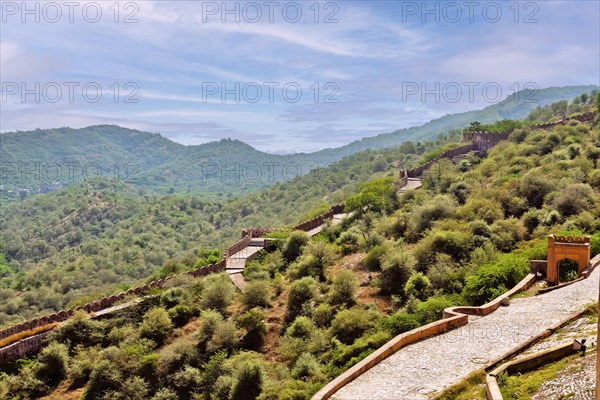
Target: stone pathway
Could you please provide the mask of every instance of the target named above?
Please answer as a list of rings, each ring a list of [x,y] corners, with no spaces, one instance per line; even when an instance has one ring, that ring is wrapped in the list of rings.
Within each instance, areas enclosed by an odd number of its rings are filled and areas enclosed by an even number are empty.
[[[413,400],[426,399],[435,393],[463,379],[470,373],[481,368],[490,361],[508,352],[543,330],[573,313],[598,300],[600,268],[596,268],[588,279],[539,296],[513,299],[509,307],[503,307],[484,317],[471,316],[467,325],[449,332],[433,337],[403,348],[354,380],[334,394],[331,398],[337,400]]]
[[[562,371],[559,376],[552,380],[542,383],[536,394],[532,396],[532,400],[547,400],[562,399],[585,400],[593,400],[596,380],[595,372],[596,354],[592,353],[582,358],[575,359],[569,366]]]
[[[250,245],[244,248],[227,259],[226,271],[237,288],[243,293],[246,285],[246,283],[242,274],[246,264],[246,261],[251,260],[258,252],[264,248],[262,244],[265,238],[254,238],[250,244]],[[336,224],[340,223],[342,219],[348,216],[347,214],[335,214],[332,218],[332,224]],[[317,234],[322,231],[324,224],[307,232],[309,237],[315,236]]]
[[[420,179],[416,178],[407,178],[407,185],[406,185],[398,190],[398,194],[401,194],[409,190],[417,189],[421,187],[422,183]]]

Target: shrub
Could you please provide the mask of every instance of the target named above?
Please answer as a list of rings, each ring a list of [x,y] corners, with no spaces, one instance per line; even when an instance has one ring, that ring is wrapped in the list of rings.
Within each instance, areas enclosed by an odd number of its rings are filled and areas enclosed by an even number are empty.
[[[382,260],[385,256],[389,250],[389,247],[385,245],[379,245],[372,248],[366,256],[364,262],[366,268],[370,271],[379,271],[381,268],[381,264]]]
[[[150,391],[149,384],[142,378],[138,376],[134,376],[127,379],[122,385],[120,389],[120,395],[123,400],[147,400]]]
[[[418,264],[418,269],[423,272],[427,270],[427,267],[433,264],[436,260],[437,254],[442,253],[450,255],[454,261],[458,263],[463,262],[469,259],[470,254],[472,247],[472,238],[469,232],[450,230],[446,230],[434,229],[424,238],[418,243],[413,252]]]
[[[578,183],[570,185],[561,192],[561,194],[556,197],[553,202],[558,211],[564,216],[569,216],[577,214],[592,207],[594,203],[593,201],[594,197],[593,191],[589,185]]]
[[[427,276],[431,284],[431,288],[433,291],[437,291],[441,290],[446,293],[460,292],[462,289],[461,275],[458,269],[458,266],[449,255],[441,253],[437,254],[435,262],[428,268]]]
[[[257,361],[246,361],[241,364],[236,371],[235,374],[230,396],[231,400],[255,400],[260,394],[262,390],[264,378],[264,372],[262,367]]]
[[[282,253],[284,258],[290,263],[296,260],[300,256],[302,252],[302,248],[307,244],[309,239],[307,233],[299,231],[295,231],[290,234],[283,248]]]
[[[152,400],[179,400],[179,397],[176,392],[175,393],[172,389],[166,388],[160,388],[151,399]]]
[[[174,387],[176,388],[180,395],[180,398],[184,398],[191,393],[195,391],[199,388],[201,383],[202,377],[200,370],[191,366],[187,365],[182,369],[176,372],[172,377],[172,382]]]
[[[84,311],[77,311],[72,318],[56,328],[50,335],[51,339],[61,342],[68,342],[73,346],[79,344],[93,345],[101,342],[104,336],[102,323],[96,320],[90,319],[88,314]]]
[[[440,195],[420,206],[415,208],[413,213],[413,217],[410,221],[411,238],[415,239],[425,231],[431,227],[434,221],[449,217],[454,213],[454,200],[448,196]]]
[[[218,324],[211,339],[207,344],[207,351],[212,353],[217,351],[221,349],[228,350],[234,350],[238,346],[239,342],[238,332],[234,323],[228,320],[229,321],[224,321]]]
[[[344,344],[352,344],[355,340],[361,336],[367,331],[371,329],[376,325],[372,315],[369,312],[359,308],[352,308],[354,309],[343,310],[338,313],[331,324],[331,332],[336,337]]]
[[[510,219],[496,221],[491,227],[491,231],[493,232],[492,241],[497,249],[504,252],[512,251],[518,243],[523,240],[526,232],[526,230],[523,224],[519,219],[513,218],[508,218]]]
[[[194,314],[194,310],[187,306],[183,305],[178,305],[168,310],[169,317],[170,317],[175,327],[180,327],[186,324],[192,318]]]
[[[92,371],[100,359],[98,347],[84,348],[78,345],[76,354],[72,359],[68,371],[68,377],[73,383],[73,387],[79,387],[84,385],[88,381]]]
[[[332,319],[333,315],[333,310],[328,304],[324,303],[316,307],[313,312],[313,319],[315,323],[318,327],[325,327],[329,325]]]
[[[251,309],[257,307],[267,308],[270,307],[270,288],[267,282],[263,281],[254,281],[249,283],[248,283],[243,294],[242,301],[246,307],[246,309]]]
[[[414,269],[416,262],[412,255],[403,251],[388,254],[385,258],[382,265],[382,271],[380,277],[380,288],[383,293],[390,294],[403,294],[405,285]]]
[[[407,298],[412,295],[421,300],[423,300],[427,298],[429,294],[430,282],[428,278],[421,272],[417,272],[412,274],[406,283],[404,289],[405,295]]]
[[[205,286],[202,292],[201,303],[202,307],[216,310],[225,315],[227,307],[232,303],[235,293],[235,288],[229,277],[225,274],[218,274],[216,275],[212,275],[206,278]]]
[[[446,296],[434,296],[425,301],[419,303],[416,307],[416,314],[422,324],[427,324],[442,318],[444,309],[452,306],[456,304],[456,299],[453,299]]]
[[[177,306],[184,299],[185,293],[182,288],[171,288],[162,293],[160,300],[162,305],[162,306],[168,309]]]
[[[162,344],[165,338],[172,332],[173,324],[168,312],[162,308],[153,308],[146,313],[140,326],[140,336],[153,340],[158,344]]]
[[[299,315],[305,314],[307,312],[306,308],[315,297],[317,293],[317,285],[313,278],[309,277],[305,277],[292,283],[288,297],[287,303],[286,318],[287,321],[292,321]]]
[[[416,315],[405,312],[400,312],[386,318],[382,322],[382,326],[394,336],[417,328],[421,325],[419,319]]]
[[[201,324],[200,328],[194,337],[199,340],[201,344],[206,344],[212,337],[217,327],[223,320],[223,318],[221,314],[214,310],[205,310],[201,312]]]
[[[305,379],[310,378],[320,373],[320,365],[316,358],[312,354],[308,353],[302,353],[296,362],[291,372],[292,377],[295,379]]]
[[[198,359],[198,351],[193,341],[183,338],[179,338],[175,342],[164,347],[160,353],[159,357],[156,361],[156,373],[162,378],[166,378],[173,374],[187,364],[195,364]]]
[[[355,304],[355,295],[358,288],[358,281],[355,275],[351,271],[345,270],[341,270],[336,275],[333,281],[331,288],[330,303],[334,305],[345,305],[350,307]]]
[[[228,375],[222,375],[216,380],[215,385],[212,389],[211,400],[231,400],[231,390],[234,382],[232,377]]]
[[[38,364],[36,368],[36,375],[38,378],[52,386],[58,383],[67,376],[68,365],[69,361],[68,349],[66,345],[55,342],[52,342],[43,349],[38,356]]]
[[[120,388],[123,377],[121,372],[117,366],[113,362],[106,360],[100,360],[95,366],[91,373],[87,388],[83,397],[85,399],[93,399],[102,398],[106,392],[113,390],[117,392]]]
[[[349,364],[352,359],[358,357],[362,354],[366,354],[370,350],[377,349],[390,340],[390,334],[384,331],[380,331],[372,335],[360,337],[352,345],[344,347],[339,353],[335,353],[333,360],[334,364],[341,367],[350,368]]]
[[[549,180],[545,177],[532,174],[528,174],[520,181],[518,189],[520,195],[526,198],[531,207],[540,208],[543,204],[544,198],[553,188],[553,186]]]
[[[467,277],[465,286],[462,293],[463,297],[470,303],[474,305],[480,305],[491,300],[507,291],[507,289],[517,284],[527,273],[529,269],[529,260],[521,255],[511,254],[502,254],[497,261],[480,267],[473,275]]]
[[[246,331],[242,339],[242,343],[245,348],[259,351],[263,344],[266,332],[266,327],[263,320],[265,316],[261,310],[254,308],[239,316],[237,322],[238,326]]]

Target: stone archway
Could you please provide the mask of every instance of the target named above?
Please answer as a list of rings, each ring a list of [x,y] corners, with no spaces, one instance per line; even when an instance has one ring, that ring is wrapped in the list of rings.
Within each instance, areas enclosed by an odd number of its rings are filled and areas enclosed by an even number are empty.
[[[587,268],[590,262],[590,236],[583,237],[563,236],[556,236],[552,233],[548,238],[547,276],[547,280],[550,285],[554,285],[559,284],[559,274],[558,265],[559,261],[569,258],[575,261],[579,267],[577,273],[580,277],[583,271]]]

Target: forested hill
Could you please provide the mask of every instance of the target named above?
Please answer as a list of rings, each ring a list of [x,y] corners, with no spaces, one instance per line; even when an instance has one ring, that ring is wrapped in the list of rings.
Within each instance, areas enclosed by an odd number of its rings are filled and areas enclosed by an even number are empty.
[[[541,89],[535,92],[521,91],[485,109],[449,115],[433,120],[423,125],[363,139],[338,148],[309,153],[278,155],[264,153],[238,140],[223,140],[195,146],[185,146],[174,142],[158,134],[138,131],[110,125],[92,126],[80,129],[65,128],[5,133],[0,135],[1,147],[0,161],[3,166],[0,187],[4,201],[15,200],[19,197],[55,189],[99,175],[104,177],[135,184],[157,193],[185,193],[209,195],[219,197],[248,193],[307,172],[313,168],[322,166],[367,149],[379,149],[396,146],[408,140],[425,141],[452,130],[465,128],[471,122],[491,123],[498,120],[523,118],[535,108],[564,99],[569,101],[581,94],[591,92],[597,86],[589,85]]]

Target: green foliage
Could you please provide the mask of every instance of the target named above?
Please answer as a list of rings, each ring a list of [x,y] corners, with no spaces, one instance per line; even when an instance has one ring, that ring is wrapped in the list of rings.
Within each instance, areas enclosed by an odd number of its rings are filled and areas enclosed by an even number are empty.
[[[292,283],[289,293],[287,301],[286,320],[292,322],[297,316],[309,313],[310,302],[317,296],[317,285],[313,278],[309,277],[305,277]]]
[[[424,301],[420,302],[416,307],[416,314],[421,324],[427,324],[433,322],[442,318],[444,309],[452,306],[457,305],[458,299],[456,296],[448,297],[450,296],[433,296]]]
[[[479,267],[474,275],[467,277],[465,286],[462,293],[463,297],[470,303],[474,305],[480,305],[497,297],[518,283],[527,273],[529,269],[529,260],[525,257],[519,254],[510,253],[501,255],[495,262]]]
[[[304,246],[308,243],[308,237],[305,232],[297,231],[293,231],[289,236],[282,250],[283,256],[286,260],[290,263],[294,261],[302,254],[302,250]]]
[[[242,300],[247,309],[251,309],[256,307],[269,308],[270,306],[270,288],[268,283],[264,281],[254,281],[247,284],[243,295]]]
[[[262,366],[256,362],[248,361],[241,364],[236,371],[234,378],[234,382],[231,388],[231,394],[230,396],[231,400],[255,400],[261,393],[264,381],[264,372]]]
[[[343,305],[350,307],[355,304],[355,295],[358,288],[358,280],[352,271],[342,270],[335,275],[331,288],[331,292],[329,301],[333,305]]]
[[[354,308],[340,311],[333,320],[331,324],[331,333],[344,344],[351,344],[366,332],[375,327],[376,319],[371,313],[360,308]]]
[[[408,299],[408,297],[413,296],[421,300],[426,299],[429,295],[429,289],[431,285],[430,281],[422,272],[417,272],[412,274],[406,283],[404,289],[405,295]]]
[[[393,315],[382,320],[382,326],[394,336],[417,328],[422,325],[420,324],[419,317],[413,314],[405,312],[400,312]]]
[[[265,315],[260,309],[254,308],[238,316],[237,325],[245,331],[245,333],[242,339],[242,344],[244,348],[259,351],[264,343],[266,331],[267,331],[264,321]]]
[[[36,376],[41,380],[52,386],[57,384],[68,375],[67,374],[69,359],[68,349],[66,345],[56,342],[52,342],[41,351],[37,359],[39,364],[36,367]]]
[[[370,271],[379,271],[381,268],[381,264],[386,255],[389,250],[389,247],[385,245],[379,245],[372,248],[366,256],[364,260],[365,267]]]
[[[414,257],[409,253],[405,251],[396,251],[388,254],[385,258],[382,265],[382,271],[380,277],[380,282],[379,286],[382,292],[388,294],[403,294],[405,285],[412,273],[416,264]]]
[[[172,332],[173,324],[168,312],[162,308],[153,308],[145,314],[141,325],[140,326],[140,332],[141,336],[154,341],[158,344],[162,344],[168,335]]]
[[[396,202],[396,189],[391,178],[385,178],[362,184],[359,193],[346,199],[346,212],[354,212],[358,215],[361,215],[368,211],[379,213],[390,211]]]
[[[235,293],[235,287],[227,275],[223,273],[221,274],[212,275],[207,277],[202,292],[201,303],[200,301],[201,307],[217,310],[223,314],[227,314],[227,308],[233,301]]]

